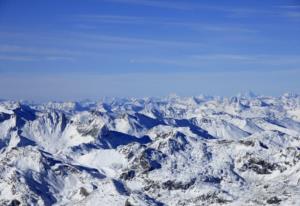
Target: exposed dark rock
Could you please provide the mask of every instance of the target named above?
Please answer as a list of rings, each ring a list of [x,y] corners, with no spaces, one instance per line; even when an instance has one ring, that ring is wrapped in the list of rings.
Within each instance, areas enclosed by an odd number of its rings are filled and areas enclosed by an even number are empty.
[[[184,151],[186,146],[188,143],[188,142],[185,137],[185,135],[179,132],[178,132],[174,135],[170,134],[173,136],[165,141],[160,142],[158,149],[161,150],[167,148],[169,150],[170,154],[173,154],[179,151]]]
[[[80,188],[80,193],[81,195],[86,197],[87,196],[89,195],[89,192],[83,187]]]
[[[263,143],[260,141],[259,140],[259,144],[262,148],[267,149],[268,149],[268,146]]]
[[[120,175],[120,178],[126,180],[130,180],[134,178],[135,176],[135,171],[134,170],[130,170],[126,172],[125,172]]]
[[[216,184],[222,183],[221,182],[222,179],[218,177],[210,176],[206,176],[203,181],[206,182]]]
[[[275,169],[279,168],[279,165],[275,163],[270,163],[260,159],[252,158],[248,160],[248,162],[243,165],[241,169],[243,171],[249,170],[249,169],[257,173],[258,174],[271,174]]]
[[[151,180],[146,180],[147,184],[148,185],[144,187],[145,192],[146,191],[150,191],[152,192],[156,191],[156,190],[161,188],[160,184],[157,182],[155,182]]]
[[[125,206],[140,206],[140,201],[146,203],[142,205],[160,206],[164,206],[165,205],[161,202],[151,197],[146,194],[142,193],[137,193],[139,194],[135,194],[133,198],[128,198],[125,202]]]
[[[192,203],[192,205],[208,205],[216,203],[219,205],[221,204],[225,204],[231,202],[231,200],[228,200],[221,197],[219,197],[217,192],[211,192],[213,193],[209,193],[201,195],[198,197],[190,199],[182,200],[181,199],[178,203],[178,205],[186,205],[186,203]],[[198,204],[201,202],[203,204]]]
[[[273,197],[272,197],[269,199],[267,201],[268,204],[279,204],[281,201],[282,200],[275,196]]]
[[[255,143],[253,141],[249,140],[240,140],[239,143],[247,146],[253,146],[251,147],[255,146]]]
[[[139,165],[143,170],[143,172],[148,172],[157,169],[161,168],[161,164],[159,163],[165,156],[164,154],[151,148],[148,148],[144,150],[141,155],[138,159],[137,161]]]
[[[135,206],[131,204],[128,199],[125,201],[125,206]]]
[[[97,137],[100,131],[100,128],[98,126],[94,126],[94,127],[88,129],[84,128],[82,128],[78,127],[77,130],[80,134],[84,136],[88,136],[89,135],[93,137]]]
[[[9,205],[10,206],[17,206],[21,205],[21,202],[19,200],[15,199],[13,199]]]
[[[192,186],[195,183],[196,179],[197,178],[194,178],[192,179],[188,182],[187,183],[177,182],[169,180],[163,183],[162,186],[163,189],[172,190],[176,190],[181,189],[185,190]]]

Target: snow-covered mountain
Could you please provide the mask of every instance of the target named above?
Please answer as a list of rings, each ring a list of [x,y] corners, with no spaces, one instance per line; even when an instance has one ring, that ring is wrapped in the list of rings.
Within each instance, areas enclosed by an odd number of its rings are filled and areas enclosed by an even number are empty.
[[[52,102],[45,104],[33,104],[8,101],[0,101],[0,205],[108,205],[113,206],[212,205],[300,205],[300,95],[286,94],[280,97],[255,96],[251,94],[228,98],[202,96],[181,98],[174,96],[161,99],[152,98],[138,99],[116,99],[100,102],[66,102],[62,103]]]

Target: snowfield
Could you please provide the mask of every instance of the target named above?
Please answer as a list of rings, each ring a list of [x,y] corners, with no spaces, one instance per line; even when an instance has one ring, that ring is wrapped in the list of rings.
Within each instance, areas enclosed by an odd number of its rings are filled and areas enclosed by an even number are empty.
[[[293,94],[285,94],[279,97],[244,95],[228,98],[201,96],[197,97],[182,97],[172,96],[165,98],[117,99],[95,102],[51,102],[44,104],[35,104],[23,102],[0,101],[0,205],[14,206],[21,205],[61,205],[137,206],[185,206],[228,205],[232,206],[261,205],[300,205],[300,96]]]

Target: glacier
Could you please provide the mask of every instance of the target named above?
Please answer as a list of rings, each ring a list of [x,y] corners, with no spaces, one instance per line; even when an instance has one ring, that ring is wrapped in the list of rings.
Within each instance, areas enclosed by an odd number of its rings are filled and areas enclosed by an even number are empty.
[[[300,96],[288,93],[278,97],[250,95],[239,95],[232,97],[221,97],[207,96],[185,97],[171,96],[163,98],[119,98],[97,101],[32,103],[24,101],[14,101],[0,100],[0,205],[14,206],[21,205],[66,205],[157,206],[172,205],[176,206],[213,205],[300,205]]]

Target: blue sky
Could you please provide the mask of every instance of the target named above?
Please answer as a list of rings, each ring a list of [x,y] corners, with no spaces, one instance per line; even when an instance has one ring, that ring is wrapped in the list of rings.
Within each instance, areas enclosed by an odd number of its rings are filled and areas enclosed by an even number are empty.
[[[186,95],[210,94],[215,95],[230,95],[249,90],[266,95],[278,95],[286,91],[299,93],[300,83],[300,1],[280,0],[276,1],[268,0],[259,1],[247,0],[243,1],[223,0],[209,1],[189,0],[183,1],[145,0],[0,0],[0,99],[24,99],[37,101],[58,100],[97,99],[104,96],[140,97],[145,96],[162,96],[171,93]]]

